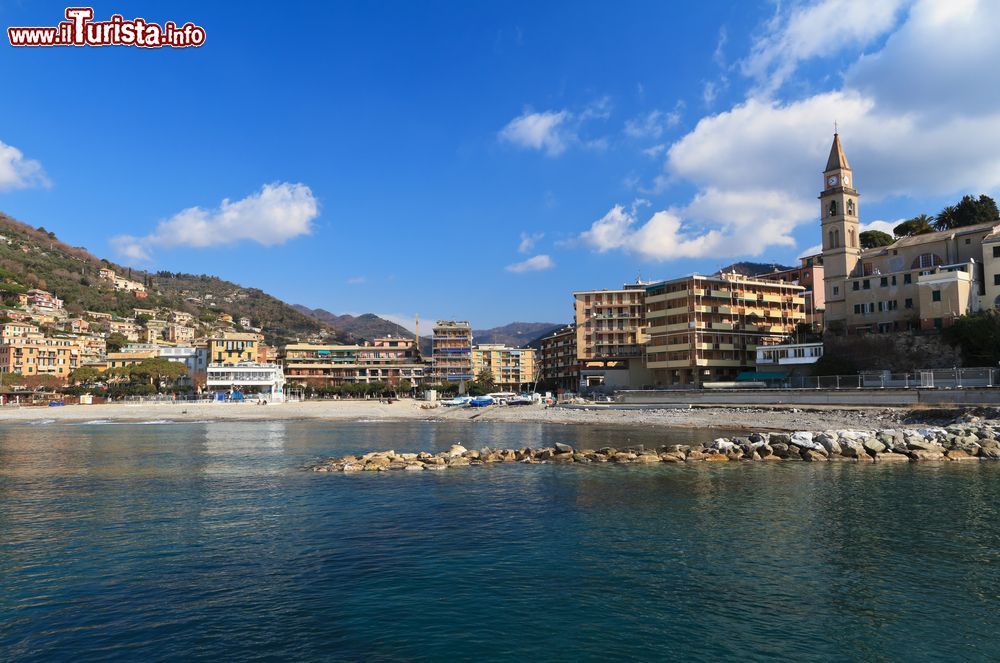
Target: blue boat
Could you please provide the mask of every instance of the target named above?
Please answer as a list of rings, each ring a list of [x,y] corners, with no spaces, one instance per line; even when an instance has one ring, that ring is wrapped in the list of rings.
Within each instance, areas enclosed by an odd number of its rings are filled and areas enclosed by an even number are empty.
[[[496,401],[491,397],[487,396],[477,397],[472,399],[468,404],[472,407],[483,407],[495,404]]]

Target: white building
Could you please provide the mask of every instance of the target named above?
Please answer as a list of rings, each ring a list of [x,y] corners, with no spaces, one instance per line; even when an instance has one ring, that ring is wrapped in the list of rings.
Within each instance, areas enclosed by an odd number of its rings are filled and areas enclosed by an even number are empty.
[[[187,346],[168,347],[164,346],[156,346],[160,357],[172,362],[183,363],[189,372],[187,378],[190,384],[195,384],[196,376],[206,371],[207,363],[207,352],[199,352],[199,348]]]
[[[259,397],[269,402],[283,402],[285,380],[282,367],[276,364],[268,364],[252,362],[242,362],[234,364],[208,364],[207,369],[207,377],[206,384],[209,391],[241,392],[244,396],[253,399]]]
[[[756,351],[756,364],[758,368],[778,366],[790,366],[816,363],[823,355],[823,343],[812,343],[788,344],[765,346],[759,346]]]

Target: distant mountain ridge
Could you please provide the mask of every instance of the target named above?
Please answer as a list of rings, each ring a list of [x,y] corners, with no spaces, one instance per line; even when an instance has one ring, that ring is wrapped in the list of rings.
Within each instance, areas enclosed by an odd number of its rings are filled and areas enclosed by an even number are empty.
[[[509,324],[488,329],[473,330],[474,343],[501,343],[515,347],[527,347],[531,343],[566,325],[547,322],[514,322]]]
[[[339,315],[321,308],[312,308],[299,304],[293,304],[292,308],[305,315],[313,318],[333,328],[348,340],[357,341],[372,340],[376,338],[391,336],[396,337],[413,338],[414,334],[403,326],[370,313],[355,316],[347,314]]]
[[[413,332],[398,324],[370,313],[357,316],[336,314],[321,308],[315,309],[296,304],[292,308],[329,326],[342,336],[355,342],[370,341],[376,338],[392,335],[397,337],[414,338]],[[514,322],[506,325],[485,329],[476,329],[472,331],[474,343],[501,343],[517,347],[525,347],[565,325],[544,322]],[[430,351],[430,335],[421,336],[421,351],[427,356]],[[421,322],[421,329],[431,330],[434,321]]]

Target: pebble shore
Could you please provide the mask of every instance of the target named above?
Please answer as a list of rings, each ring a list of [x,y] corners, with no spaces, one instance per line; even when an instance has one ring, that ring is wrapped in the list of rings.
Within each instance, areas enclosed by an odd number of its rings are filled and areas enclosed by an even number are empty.
[[[1000,420],[985,420],[973,417],[966,421],[946,426],[872,430],[842,430],[783,432],[752,432],[745,436],[718,438],[703,445],[670,444],[655,448],[635,447],[621,448],[577,449],[565,444],[539,449],[490,449],[470,450],[457,443],[443,452],[399,453],[389,450],[326,459],[306,468],[316,472],[401,471],[433,471],[497,463],[575,463],[584,464],[605,463],[636,464],[757,461],[860,462],[880,463],[893,462],[962,461],[1000,460]]]

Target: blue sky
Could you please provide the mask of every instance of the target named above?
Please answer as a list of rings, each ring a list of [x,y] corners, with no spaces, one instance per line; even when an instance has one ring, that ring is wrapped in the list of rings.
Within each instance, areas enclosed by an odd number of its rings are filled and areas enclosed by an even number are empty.
[[[0,106],[0,210],[116,261],[146,268],[214,274],[295,302],[343,313],[373,312],[397,319],[458,317],[483,328],[512,321],[570,321],[572,291],[713,270],[740,258],[788,263],[819,242],[816,196],[836,120],[860,191],[862,222],[881,229],[920,212],[932,213],[966,193],[996,193],[1000,185],[1000,90],[995,3],[824,0],[808,3],[546,3],[388,2],[374,3],[97,3],[94,15],[196,23],[208,32],[205,46],[194,49],[1,47],[4,101]],[[4,26],[57,24],[65,4],[0,2]]]

